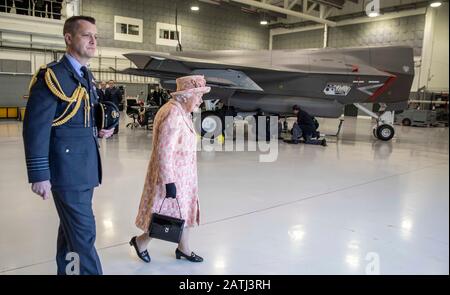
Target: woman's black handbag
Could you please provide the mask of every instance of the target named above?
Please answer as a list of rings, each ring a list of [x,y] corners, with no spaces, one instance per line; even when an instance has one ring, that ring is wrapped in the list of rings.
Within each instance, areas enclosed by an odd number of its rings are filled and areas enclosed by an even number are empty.
[[[181,218],[181,211],[179,203],[177,197],[176,199],[180,214],[180,219],[173,217],[160,214],[163,203],[164,205],[165,198],[163,201],[160,208],[158,213],[153,213],[151,222],[149,228],[149,237],[176,243],[179,243],[181,238],[184,226],[185,220]]]

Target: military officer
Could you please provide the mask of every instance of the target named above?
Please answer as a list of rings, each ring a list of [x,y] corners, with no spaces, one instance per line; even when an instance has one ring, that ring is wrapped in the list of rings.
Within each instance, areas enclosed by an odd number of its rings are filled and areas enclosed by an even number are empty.
[[[97,32],[94,18],[86,16],[74,16],[65,21],[63,32],[67,49],[61,60],[42,67],[30,82],[30,93],[23,125],[23,135],[28,177],[33,192],[47,200],[52,193],[60,221],[57,243],[57,273],[62,275],[70,273],[91,274],[102,274],[102,268],[94,245],[96,236],[95,221],[92,208],[93,189],[100,184],[102,172],[97,137],[110,137],[115,129],[98,131],[95,123],[94,110],[98,102],[93,76],[86,66],[90,58],[96,54]]]

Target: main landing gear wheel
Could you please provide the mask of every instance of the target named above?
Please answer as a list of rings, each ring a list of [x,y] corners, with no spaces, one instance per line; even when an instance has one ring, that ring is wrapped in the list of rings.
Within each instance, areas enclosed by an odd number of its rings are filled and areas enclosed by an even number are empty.
[[[201,112],[201,124],[200,122],[201,130],[201,136],[204,137],[206,133],[207,134],[208,134],[214,138],[222,134],[224,130],[224,120],[216,113],[212,111]]]

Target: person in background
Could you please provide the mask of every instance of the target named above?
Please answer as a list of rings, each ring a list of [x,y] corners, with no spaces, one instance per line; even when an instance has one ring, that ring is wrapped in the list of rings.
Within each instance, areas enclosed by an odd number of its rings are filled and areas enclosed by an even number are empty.
[[[153,102],[154,100],[158,105],[159,106],[163,105],[162,104],[162,93],[159,87],[160,86],[156,86],[156,87],[153,92],[152,95]]]
[[[101,102],[105,101],[106,95],[107,85],[105,81],[100,81],[97,86],[97,94],[99,98],[99,102]]]
[[[112,102],[119,108],[120,103],[122,103],[123,97],[121,90],[115,86],[115,81],[113,80],[109,80],[108,82],[108,86],[109,86],[106,90],[105,94],[106,98],[106,101],[110,101]],[[119,130],[119,126],[117,125],[115,129],[114,134],[118,134]]]

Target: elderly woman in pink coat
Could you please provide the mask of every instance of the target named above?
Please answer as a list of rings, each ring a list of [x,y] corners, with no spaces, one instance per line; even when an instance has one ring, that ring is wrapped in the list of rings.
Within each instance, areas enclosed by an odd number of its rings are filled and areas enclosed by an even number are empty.
[[[196,135],[193,125],[191,113],[199,107],[202,102],[202,96],[210,91],[210,87],[206,87],[206,82],[203,76],[196,75],[177,78],[177,91],[172,93],[172,97],[158,112],[154,120],[152,152],[138,212],[135,223],[138,228],[144,231],[142,235],[133,237],[129,244],[134,247],[139,258],[148,263],[151,259],[146,248],[151,239],[148,233],[152,213],[158,213],[164,200],[168,197],[160,213],[179,218],[181,213],[182,217],[185,221],[185,226],[181,239],[175,252],[177,260],[183,257],[192,262],[202,262],[203,258],[192,252],[189,246],[189,228],[199,224],[199,209],[196,156]],[[173,198],[177,198],[180,208],[177,203]]]

